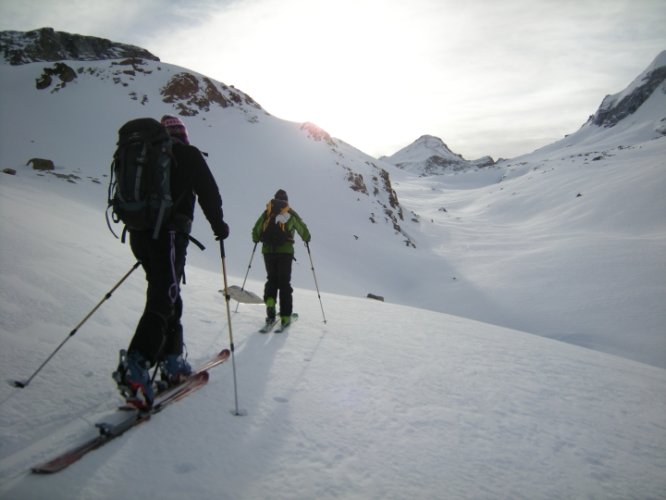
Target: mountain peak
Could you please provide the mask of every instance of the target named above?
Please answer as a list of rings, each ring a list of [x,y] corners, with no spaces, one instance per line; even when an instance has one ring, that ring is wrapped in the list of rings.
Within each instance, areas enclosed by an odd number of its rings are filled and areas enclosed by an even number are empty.
[[[634,114],[654,93],[666,80],[666,51],[662,51],[648,67],[623,91],[617,94],[606,96],[595,114],[590,117],[589,123],[602,127],[612,127],[627,117]]]
[[[455,155],[441,138],[434,136],[425,134],[418,138],[412,145],[417,145],[425,147],[429,149],[440,151],[443,150]]]
[[[0,32],[0,50],[4,55],[4,60],[12,65],[20,65],[35,62],[47,62],[67,60],[76,60],[87,61],[126,58],[138,58],[159,61],[159,58],[144,49],[134,46],[110,41],[102,38],[59,32],[50,27],[46,27],[27,32],[7,31]]]
[[[494,165],[493,159],[489,156],[473,161],[466,160],[459,154],[453,152],[441,138],[430,135],[423,135],[415,141],[391,156],[381,158],[385,161],[407,171],[424,175],[435,175],[444,173],[448,171],[458,171],[478,167]]]

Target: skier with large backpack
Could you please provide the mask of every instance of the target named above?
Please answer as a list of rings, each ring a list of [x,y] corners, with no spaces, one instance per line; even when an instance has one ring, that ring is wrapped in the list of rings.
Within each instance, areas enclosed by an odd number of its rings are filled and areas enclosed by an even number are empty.
[[[224,221],[221,196],[216,182],[200,150],[190,144],[186,128],[179,118],[167,115],[159,122],[149,117],[130,121],[119,130],[119,139],[112,166],[109,199],[114,221],[123,222],[128,233],[132,252],[141,263],[146,275],[147,287],[145,308],[127,350],[121,350],[119,365],[113,376],[121,392],[129,402],[138,407],[149,408],[155,398],[149,368],[159,363],[162,380],[168,385],[175,385],[191,374],[192,368],[183,356],[183,328],[181,322],[183,303],[180,293],[180,284],[183,278],[195,204],[197,200],[217,239],[226,239],[230,230]]]
[[[294,258],[294,233],[297,232],[303,241],[308,244],[311,239],[311,235],[306,225],[299,215],[289,206],[287,193],[280,188],[275,194],[257,220],[252,231],[252,239],[254,243],[263,242],[262,250],[267,274],[267,279],[264,289],[264,302],[266,306],[266,324],[271,325],[276,322],[276,306],[279,293],[279,316],[283,327],[290,323],[293,311],[293,303],[291,281],[292,262]]]

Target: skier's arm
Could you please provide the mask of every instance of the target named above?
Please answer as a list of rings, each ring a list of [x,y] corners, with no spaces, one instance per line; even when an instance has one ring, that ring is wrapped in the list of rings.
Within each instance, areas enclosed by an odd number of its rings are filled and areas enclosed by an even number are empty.
[[[265,218],[265,212],[262,213],[257,220],[252,230],[252,241],[257,244],[260,240],[264,222]]]
[[[302,240],[307,243],[311,240],[311,236],[307,226],[297,213],[293,210],[291,210],[293,228],[297,231]]]
[[[187,167],[192,169],[192,176],[193,188],[198,198],[198,202],[216,237],[223,239],[227,237],[229,233],[229,229],[227,225],[224,221],[221,195],[214,177],[200,151],[194,147],[190,147],[190,152],[192,156],[192,160]]]

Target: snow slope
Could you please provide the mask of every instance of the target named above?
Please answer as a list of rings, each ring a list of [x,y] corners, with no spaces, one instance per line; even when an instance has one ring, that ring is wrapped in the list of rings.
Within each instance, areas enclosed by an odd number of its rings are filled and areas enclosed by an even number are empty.
[[[666,367],[666,199],[663,195],[666,188],[666,52],[662,52],[624,91],[604,99],[596,116],[625,116],[618,121],[608,120],[599,126],[592,117],[580,130],[553,144],[517,158],[499,162],[496,166],[416,179],[408,175],[394,175],[394,184],[403,205],[421,215],[422,246],[430,247],[446,264],[448,276],[442,275],[440,290],[432,289],[440,304],[428,303],[431,308],[514,328]]]
[[[340,291],[365,294],[374,274],[360,263],[380,240],[397,249],[397,255],[414,255],[402,250],[409,235],[395,232],[392,217],[407,230],[416,226],[405,213],[402,221],[390,203],[380,167],[375,160],[341,141],[327,141],[325,132],[270,116],[239,91],[222,85],[230,103],[236,94],[241,103],[224,108],[215,103],[206,103],[208,111],[181,98],[174,103],[165,103],[161,90],[183,73],[191,75],[203,84],[205,77],[178,67],[153,61],[144,61],[136,72],[133,65],[110,61],[65,61],[80,76],[60,89],[55,83],[45,90],[36,89],[33,82],[54,63],[35,63],[15,67],[1,64],[0,97],[3,108],[0,139],[0,158],[2,166],[22,170],[29,157],[52,158],[61,173],[78,175],[83,178],[81,191],[95,190],[83,195],[104,212],[106,191],[89,185],[88,178],[97,179],[105,187],[118,129],[126,120],[142,116],[161,116],[166,113],[175,114],[181,104],[197,116],[183,117],[193,142],[209,154],[208,161],[222,190],[225,213],[232,231],[229,247],[229,262],[232,269],[243,270],[252,250],[250,230],[266,203],[279,188],[286,189],[293,206],[308,223],[323,260],[336,262],[336,269],[325,272],[332,287]],[[210,247],[215,245],[205,220],[200,216],[195,222],[194,234]],[[191,257],[211,269],[219,267],[219,257],[213,251]],[[353,179],[361,179],[366,193],[352,190]],[[345,243],[347,262],[343,266],[337,249]],[[357,254],[363,258],[348,259]]]
[[[52,478],[31,476],[26,470],[84,434],[120,401],[110,376],[120,348],[126,347],[142,308],[145,281],[138,270],[109,299],[24,390],[0,384],[0,498],[110,498],[158,496],[162,498],[661,498],[666,490],[666,371],[666,184],[666,138],[657,132],[666,113],[666,96],[661,87],[629,118],[609,128],[589,124],[557,143],[487,168],[420,178],[367,155],[312,125],[290,123],[269,115],[242,92],[217,82],[212,86],[234,105],[223,107],[196,94],[198,114],[184,117],[194,142],[205,151],[222,190],[232,235],[226,242],[230,284],[240,284],[249,270],[248,288],[261,294],[264,265],[258,256],[248,269],[252,248],[249,232],[265,203],[278,188],[284,188],[313,233],[312,254],[323,302],[319,302],[307,253],[299,244],[294,270],[295,302],[301,318],[289,334],[262,336],[254,332],[264,316],[261,307],[241,306],[232,314],[240,404],[248,416],[234,417],[231,362],[214,370],[207,388]],[[186,73],[207,89],[205,77],[161,62],[63,61],[75,69],[77,79],[38,90],[34,84],[53,63],[0,67],[0,168],[14,167],[16,175],[0,174],[0,379],[26,379],[134,264],[130,250],[112,237],[104,221],[107,174],[118,127],[131,118],[195,109],[188,96],[164,103],[162,90]],[[217,245],[199,212],[193,233],[209,247],[203,253],[191,247],[184,291],[187,347],[193,364],[229,344]],[[24,165],[33,156],[54,159],[56,171],[39,174]],[[384,303],[361,298],[370,292],[387,297]]]
[[[222,189],[225,213],[233,233],[226,246],[229,270],[241,276],[246,270],[253,250],[249,231],[266,202],[279,187],[288,190],[292,204],[311,227],[314,260],[326,291],[359,297],[371,293],[384,296],[387,301],[453,314],[568,341],[666,368],[665,306],[666,285],[665,244],[663,139],[654,139],[656,117],[666,115],[665,93],[657,93],[630,118],[609,129],[588,125],[557,144],[495,166],[422,178],[370,157],[312,125],[291,123],[269,115],[241,91],[172,65],[154,61],[111,60],[107,61],[64,61],[79,76],[65,85],[56,78],[47,89],[38,90],[34,83],[55,63],[35,63],[18,66],[0,65],[0,96],[3,112],[0,116],[0,164],[17,169],[19,175],[34,175],[24,164],[31,157],[53,158],[62,182],[77,182],[75,196],[100,212],[94,225],[103,225],[107,175],[118,127],[131,117],[160,115],[182,109],[195,115],[183,117],[196,144],[209,154],[208,160]],[[194,235],[210,249],[204,253],[192,249],[189,262],[215,272],[221,266],[208,225],[200,215],[195,221]],[[293,281],[297,287],[313,288],[308,256],[299,248]],[[172,83],[190,78],[199,83],[198,92],[179,94]],[[207,98],[206,82],[214,85],[227,107]],[[261,263],[255,260],[250,277],[262,278]],[[120,244],[107,233],[100,236],[106,245]],[[164,88],[180,97],[167,104]],[[620,213],[612,229],[603,222]],[[83,239],[89,239],[89,227],[81,227]],[[533,293],[536,285],[543,295]]]
[[[323,293],[322,302],[328,321],[325,325],[316,293],[297,288],[294,299],[301,318],[286,335],[255,333],[263,317],[262,307],[241,305],[232,315],[239,405],[248,415],[235,417],[231,362],[213,370],[207,387],[55,476],[33,476],[27,469],[90,432],[91,425],[110,413],[119,400],[109,374],[115,367],[117,350],[125,346],[142,307],[144,279],[136,272],[127,280],[24,390],[0,384],[0,499],[103,499],[157,497],[166,499],[453,498],[660,498],[666,490],[666,392],[666,371],[610,355],[458,317],[359,298]],[[106,228],[97,223],[98,210],[77,200],[78,186],[55,179],[0,176],[0,206],[2,210],[1,271],[0,375],[4,379],[25,379],[134,263],[125,247],[106,244]],[[184,293],[188,353],[194,363],[229,345],[220,274],[190,265]],[[80,239],[80,227],[90,228],[90,238]],[[259,292],[262,282],[250,280],[249,288]],[[232,275],[230,283],[238,283],[242,275]]]
[[[440,310],[566,341],[666,367],[666,200],[662,194],[666,191],[665,138],[634,146],[597,153],[508,164],[500,183],[496,179],[498,170],[420,179],[397,180],[395,184],[404,204],[422,215],[424,231],[430,239],[428,243],[448,266],[437,296]],[[464,183],[475,181],[486,186],[469,188]]]

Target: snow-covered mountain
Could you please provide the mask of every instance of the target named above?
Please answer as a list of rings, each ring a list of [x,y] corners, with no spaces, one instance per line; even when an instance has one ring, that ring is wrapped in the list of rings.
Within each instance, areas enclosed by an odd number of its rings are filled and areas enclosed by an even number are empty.
[[[666,366],[663,330],[662,295],[654,292],[664,289],[663,257],[652,245],[663,246],[664,199],[658,192],[664,181],[662,127],[666,106],[662,73],[663,53],[621,95],[603,100],[602,109],[611,110],[640,93],[642,101],[632,98],[634,111],[609,127],[589,122],[576,133],[531,154],[482,168],[451,152],[440,139],[425,136],[389,159],[415,168],[400,169],[387,161],[374,159],[310,123],[291,123],[272,116],[243,91],[186,69],[160,62],[155,56],[116,58],[127,49],[141,56],[141,49],[45,29],[23,34],[8,31],[0,37],[6,62],[0,66],[0,97],[3,111],[0,126],[0,159],[2,166],[42,181],[49,190],[49,178],[72,184],[72,197],[86,200],[99,210],[101,225],[106,202],[106,180],[118,128],[130,118],[178,113],[185,120],[194,143],[209,154],[209,162],[223,191],[225,213],[233,234],[226,245],[230,271],[242,275],[253,255],[249,231],[268,199],[279,187],[288,190],[293,207],[305,218],[313,235],[312,247],[325,289],[354,296],[379,295],[390,301],[459,315],[555,338]],[[622,292],[594,301],[595,307],[580,307],[589,297],[589,287],[604,288],[603,275],[622,276]],[[438,169],[439,175],[421,177],[423,165],[435,157],[463,161],[466,168]],[[311,270],[300,251],[294,274],[295,286],[312,287]],[[210,269],[219,268],[219,255],[191,251],[189,262]],[[216,246],[202,216],[195,219],[194,234],[212,249]],[[56,170],[35,173],[25,164],[36,157],[53,161]],[[601,260],[590,254],[600,250],[581,235],[589,235],[613,255]],[[625,314],[622,297],[629,292],[640,298],[632,303],[632,315]],[[634,315],[647,318],[634,337],[626,337],[626,329],[635,327]],[[53,53],[71,57],[83,53],[86,60],[53,60]],[[643,246],[648,259],[636,261],[631,255]],[[540,287],[541,270],[548,276],[549,287]],[[542,290],[541,301],[532,292],[536,285]],[[118,244],[109,233],[107,245]],[[614,234],[602,233],[609,226]]]
[[[574,150],[589,154],[620,147],[630,147],[652,140],[663,138],[666,134],[666,51],[662,51],[648,67],[639,75],[621,92],[606,96],[598,109],[579,130],[554,143],[536,151],[538,157],[555,153],[559,150],[570,151]]]
[[[666,50],[656,58],[654,62],[623,91],[617,94],[606,96],[597,112],[589,119],[588,124],[608,128],[616,126],[625,119],[635,114],[639,109],[643,108],[643,112],[652,111],[651,117],[657,119],[655,126],[655,138],[666,134],[666,121],[663,108],[660,109],[659,93],[654,92],[658,90],[664,93],[664,81],[666,81]],[[656,96],[651,103],[647,101]],[[634,120],[638,117],[634,116]]]
[[[473,161],[465,160],[462,156],[451,151],[447,145],[439,138],[429,135],[424,135],[411,144],[392,155],[381,159],[413,174],[428,175],[444,174],[448,172],[456,172],[494,165],[494,161],[489,155]]]
[[[666,412],[666,303],[666,138],[658,131],[666,112],[664,80],[632,111],[610,127],[589,122],[577,132],[532,153],[484,168],[446,169],[428,177],[373,158],[310,123],[291,123],[272,116],[242,90],[148,56],[122,54],[113,41],[102,52],[82,50],[92,39],[58,33],[59,44],[68,47],[64,60],[27,49],[46,34],[0,34],[5,55],[11,39],[12,56],[0,64],[0,168],[9,173],[0,175],[0,379],[26,379],[66,337],[69,341],[25,390],[0,384],[0,497],[5,498],[267,498],[660,498],[666,489],[666,439],[663,416]],[[136,271],[71,338],[67,335],[135,262],[128,248],[113,238],[104,221],[107,176],[118,128],[130,118],[178,113],[187,124],[192,140],[204,150],[222,190],[231,236],[226,242],[229,280],[261,293],[264,263],[251,252],[250,229],[269,197],[281,187],[312,230],[312,263],[299,245],[294,268],[295,304],[301,318],[287,336],[256,334],[264,314],[261,306],[241,306],[232,318],[238,385],[234,390],[231,362],[214,370],[206,388],[52,478],[30,476],[28,468],[76,441],[113,410],[120,399],[110,377],[120,348],[126,347],[143,305],[145,281]],[[187,350],[193,365],[230,343],[216,243],[199,212],[193,233],[210,248],[203,253],[191,247],[184,294]],[[654,71],[664,66],[663,54],[622,95],[632,95]],[[33,170],[37,159],[52,160],[53,170]],[[247,416],[231,415],[236,394]],[[369,292],[386,297],[384,303],[363,298]],[[620,98],[601,105],[608,110],[624,101]],[[322,293],[314,292],[313,268]]]
[[[0,162],[22,176],[32,176],[50,190],[48,178],[71,184],[72,197],[86,200],[99,210],[101,225],[106,202],[107,174],[119,127],[130,118],[178,113],[185,120],[194,143],[209,154],[209,162],[222,189],[225,211],[232,233],[226,248],[231,272],[242,275],[253,255],[249,231],[268,199],[279,188],[287,189],[293,206],[311,227],[313,256],[327,290],[354,296],[379,295],[390,301],[459,315],[568,341],[664,366],[666,361],[661,294],[664,285],[663,260],[653,245],[663,245],[664,198],[657,192],[663,184],[663,136],[658,133],[666,113],[664,83],[654,85],[663,65],[663,53],[616,99],[605,98],[602,108],[608,110],[640,92],[642,104],[611,128],[588,122],[578,132],[528,155],[483,168],[451,152],[440,139],[427,136],[392,156],[390,161],[413,167],[406,169],[367,155],[311,123],[291,123],[272,116],[243,91],[186,69],[161,62],[153,55],[116,58],[127,50],[140,55],[142,49],[45,29],[25,34],[6,32],[0,37],[6,63],[1,65]],[[604,288],[603,275],[621,276],[623,293],[594,300],[595,307],[579,307],[589,298],[589,287]],[[439,174],[422,177],[424,165],[434,156],[464,161],[465,168],[438,169]],[[301,250],[294,271],[294,285],[312,288],[312,272]],[[189,253],[189,262],[210,269],[219,269],[219,257],[213,251]],[[216,248],[204,218],[195,219],[194,234],[209,247]],[[56,164],[52,172],[33,172],[25,163],[34,158],[45,158]],[[542,289],[541,301],[533,293],[543,270],[548,276],[549,286]],[[637,324],[629,317],[646,317],[637,334],[629,339],[624,332]],[[636,294],[630,316],[624,313],[623,295]],[[601,260],[591,255],[598,244],[613,255]],[[53,60],[53,53],[72,57],[82,53],[85,60]],[[630,256],[642,247],[649,258],[637,261]],[[584,235],[600,239],[591,248]],[[108,245],[120,244],[108,233]]]
[[[585,147],[603,144],[605,137],[608,141],[605,147],[617,145],[629,146],[666,135],[666,111],[664,101],[666,73],[666,51],[664,51],[624,90],[616,94],[606,96],[598,109],[576,133],[545,147],[545,151],[552,151],[563,148],[569,148],[574,144],[580,143]],[[497,163],[489,156],[472,161],[466,160],[459,154],[452,152],[442,139],[429,135],[425,135],[392,155],[382,157],[381,159],[413,174],[428,175],[444,174],[492,166]]]
[[[251,97],[239,90],[189,70],[160,62],[153,57],[114,58],[124,46],[110,45],[98,60],[64,60],[3,66],[2,131],[0,139],[3,167],[21,169],[33,157],[53,160],[57,173],[103,181],[109,167],[119,127],[130,118],[178,113],[185,120],[194,143],[209,154],[209,162],[221,185],[227,217],[235,236],[230,242],[235,261],[246,261],[250,253],[249,228],[275,191],[281,187],[287,190],[294,207],[310,225],[318,245],[326,252],[337,239],[349,242],[348,255],[353,255],[359,247],[371,248],[378,237],[387,238],[386,245],[409,248],[416,244],[408,232],[416,225],[413,215],[404,210],[391,186],[390,167],[336,139],[311,123],[292,123],[270,116]],[[29,32],[22,46],[15,32],[11,32],[11,46],[1,47],[15,61],[46,59],[29,41],[40,38]],[[360,259],[350,258],[345,269],[334,271],[332,279],[344,283],[348,275],[364,275],[365,265],[354,268]],[[60,34],[62,45],[69,46],[82,40],[85,48],[93,44],[88,39]],[[209,231],[200,217],[194,230],[199,237]],[[97,194],[100,207],[105,197],[101,189]],[[83,48],[74,48],[70,53],[85,52]],[[324,259],[334,258],[322,253]],[[68,123],[65,131],[60,124]]]

